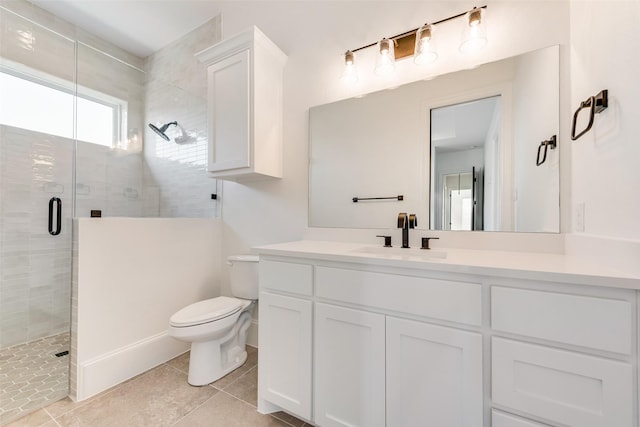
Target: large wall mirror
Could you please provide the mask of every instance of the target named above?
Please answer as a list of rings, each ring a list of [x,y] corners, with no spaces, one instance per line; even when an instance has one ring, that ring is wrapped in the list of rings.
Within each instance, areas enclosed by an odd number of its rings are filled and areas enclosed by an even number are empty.
[[[315,107],[310,110],[309,223],[311,227],[352,228],[394,228],[398,212],[416,213],[418,219],[418,228],[523,232],[559,232],[559,151],[556,144],[559,125],[559,48],[553,46],[459,72],[452,73],[355,98]]]

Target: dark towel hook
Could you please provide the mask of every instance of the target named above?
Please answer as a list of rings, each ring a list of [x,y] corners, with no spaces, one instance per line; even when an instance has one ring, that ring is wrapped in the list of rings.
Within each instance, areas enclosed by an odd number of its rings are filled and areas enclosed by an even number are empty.
[[[576,140],[590,130],[594,122],[595,115],[605,110],[608,106],[608,90],[604,89],[596,95],[589,98],[585,101],[581,102],[580,107],[575,112],[573,117],[571,137],[572,140]],[[590,109],[589,121],[587,127],[576,136],[576,125],[578,116],[581,110],[586,108]]]
[[[537,156],[536,165],[539,166],[543,164],[546,161],[548,148],[554,150],[557,146],[557,138],[555,134],[548,140],[542,141],[539,146],[537,152]],[[543,156],[542,159],[540,158],[541,150],[544,146]]]

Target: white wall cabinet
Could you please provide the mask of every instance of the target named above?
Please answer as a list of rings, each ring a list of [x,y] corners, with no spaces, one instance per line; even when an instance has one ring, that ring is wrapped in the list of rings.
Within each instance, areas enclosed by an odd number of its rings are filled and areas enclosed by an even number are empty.
[[[315,309],[315,339],[314,352],[315,382],[314,387],[315,421],[319,426],[348,427],[385,427],[385,316],[316,302]]]
[[[283,98],[283,72],[286,55],[255,26],[196,54],[197,58],[207,66],[208,132],[209,143],[208,170],[212,177],[239,181],[265,177],[282,178]]]
[[[482,336],[478,333],[391,317],[387,317],[386,330],[387,362],[386,360],[387,426],[443,426],[454,427],[481,426],[483,422],[482,349]]]

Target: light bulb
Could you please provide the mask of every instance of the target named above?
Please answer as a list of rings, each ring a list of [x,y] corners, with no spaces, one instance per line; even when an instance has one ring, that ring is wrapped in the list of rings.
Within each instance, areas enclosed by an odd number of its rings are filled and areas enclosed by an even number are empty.
[[[438,56],[433,39],[433,27],[427,24],[418,29],[416,33],[416,41],[414,51],[414,63],[420,65],[429,64],[434,62]]]
[[[484,47],[487,43],[486,24],[484,21],[484,9],[479,8],[475,8],[467,13],[467,20],[468,24],[465,28],[459,50],[463,53],[470,53],[478,51]]]
[[[381,76],[385,76],[391,74],[395,69],[394,42],[391,40],[384,38],[378,43],[379,54],[377,58],[375,69],[375,73]]]
[[[355,84],[358,80],[357,69],[354,62],[354,53],[348,50],[345,54],[345,67],[341,76],[341,80],[345,83],[349,85]]]

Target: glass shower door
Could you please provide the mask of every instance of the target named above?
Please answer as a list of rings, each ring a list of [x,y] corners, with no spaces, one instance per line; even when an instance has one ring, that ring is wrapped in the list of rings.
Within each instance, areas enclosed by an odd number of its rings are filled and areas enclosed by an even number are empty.
[[[8,9],[12,5],[0,7],[0,425],[4,425],[19,417],[67,396],[69,384],[69,349],[72,237],[75,87],[75,42],[49,30]]]

